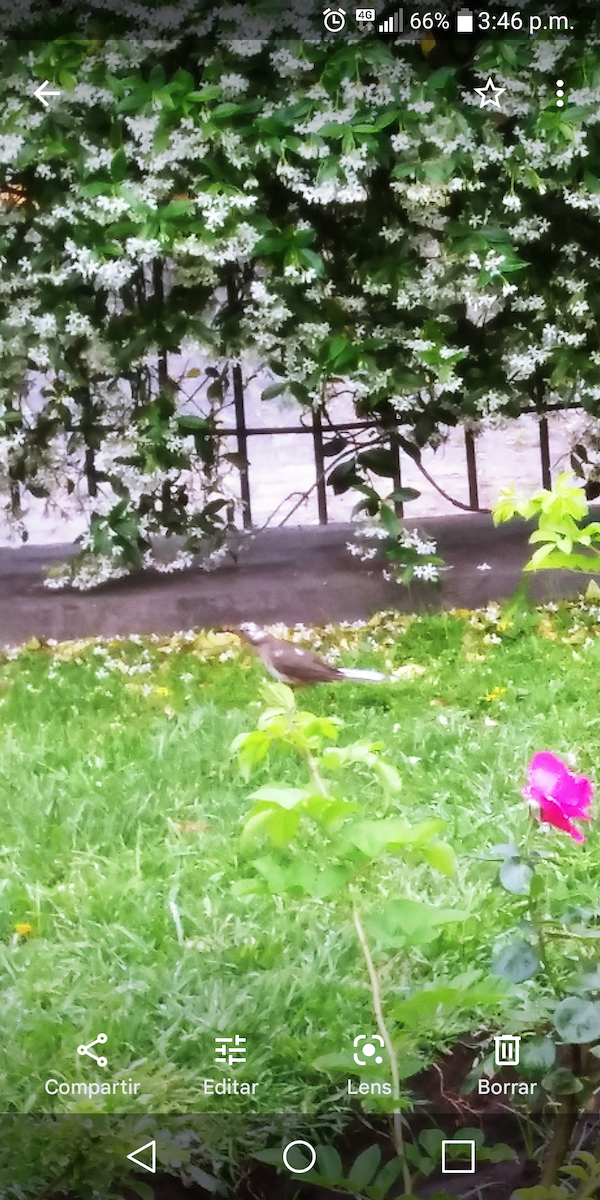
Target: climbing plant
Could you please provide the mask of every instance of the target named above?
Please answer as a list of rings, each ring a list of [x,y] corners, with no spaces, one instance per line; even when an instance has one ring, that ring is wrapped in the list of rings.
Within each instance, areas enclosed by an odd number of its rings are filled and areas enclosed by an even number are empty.
[[[177,7],[138,10],[129,17],[93,4],[67,27],[59,11],[31,21],[28,39],[7,37],[0,50],[0,255],[0,480],[7,521],[25,538],[32,505],[78,506],[88,524],[79,558],[57,578],[85,585],[156,562],[155,535],[177,535],[178,550],[166,567],[219,561],[236,516],[226,445],[218,436],[225,404],[232,402],[232,366],[259,362],[271,377],[264,401],[285,393],[306,410],[322,410],[331,485],[337,490],[376,488],[384,503],[398,487],[397,446],[419,463],[422,446],[437,444],[448,426],[556,403],[582,403],[593,415],[600,395],[600,363],[597,237],[600,206],[600,158],[597,129],[600,71],[596,26],[584,42],[553,36],[440,45],[411,35],[397,43],[354,33],[343,39],[324,35],[320,6],[310,17],[291,6],[275,28],[256,7],[246,12],[242,36],[234,10],[219,14],[192,0]],[[331,400],[345,392],[359,415],[377,422],[360,445],[326,434]],[[473,89],[491,74],[504,91],[497,110],[481,107]],[[46,108],[33,93],[45,79],[60,93]],[[567,104],[556,108],[556,72],[567,81]]]

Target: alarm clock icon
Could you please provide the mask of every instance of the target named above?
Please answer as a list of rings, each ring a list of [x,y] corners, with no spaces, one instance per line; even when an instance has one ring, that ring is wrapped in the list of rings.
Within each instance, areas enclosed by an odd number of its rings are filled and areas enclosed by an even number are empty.
[[[336,9],[326,8],[323,14],[323,23],[326,30],[331,33],[339,33],[344,29],[346,22],[346,12],[340,8]]]

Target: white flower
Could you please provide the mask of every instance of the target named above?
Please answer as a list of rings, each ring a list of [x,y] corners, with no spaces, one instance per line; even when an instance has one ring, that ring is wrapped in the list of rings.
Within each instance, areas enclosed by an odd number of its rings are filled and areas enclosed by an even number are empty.
[[[150,262],[161,253],[161,246],[159,241],[154,238],[148,238],[132,237],[127,239],[125,247],[127,255],[132,259],[142,262]]]
[[[90,336],[93,332],[93,327],[89,318],[85,314],[75,311],[71,311],[67,316],[65,322],[65,329],[67,333],[74,337],[85,336]]]
[[[520,211],[522,207],[521,201],[517,195],[513,192],[506,194],[503,198],[503,206],[507,209],[513,211]]]
[[[411,148],[413,144],[413,140],[406,132],[400,132],[391,136],[391,143],[394,150],[399,153],[407,150]]]
[[[233,96],[243,93],[249,86],[249,80],[240,74],[232,73],[221,76],[219,82],[222,89],[226,95]]]
[[[425,564],[418,564],[414,566],[413,571],[415,578],[431,582],[436,582],[439,578],[439,572],[436,565],[432,563],[427,563]]]
[[[0,164],[5,165],[14,165],[25,142],[25,136],[18,134],[5,134],[0,136]]]
[[[300,58],[294,54],[285,46],[281,46],[270,55],[270,59],[272,64],[282,77],[288,77],[300,71],[310,71],[313,67],[312,62],[306,58]]]

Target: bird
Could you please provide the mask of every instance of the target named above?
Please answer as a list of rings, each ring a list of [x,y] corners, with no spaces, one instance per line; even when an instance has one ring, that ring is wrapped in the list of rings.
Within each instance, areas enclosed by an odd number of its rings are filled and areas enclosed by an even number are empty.
[[[253,622],[244,622],[236,631],[241,638],[252,646],[273,678],[295,688],[314,684],[349,681],[374,682],[389,681],[390,677],[377,670],[346,668],[332,666],[312,651],[296,646],[291,643],[273,636]]]

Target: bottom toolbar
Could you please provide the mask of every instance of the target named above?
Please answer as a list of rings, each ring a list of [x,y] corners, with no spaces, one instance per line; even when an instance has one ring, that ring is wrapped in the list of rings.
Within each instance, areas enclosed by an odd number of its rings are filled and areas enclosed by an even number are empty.
[[[248,1200],[320,1200],[349,1193],[358,1200],[389,1200],[400,1195],[462,1200],[484,1193],[495,1200],[506,1200],[526,1189],[564,1177],[564,1169],[587,1182],[595,1194],[600,1177],[600,1121],[592,1114],[574,1117],[573,1135],[559,1162],[555,1152],[564,1113],[555,1119],[537,1114],[525,1121],[500,1110],[495,1114],[461,1120],[461,1114],[405,1118],[400,1112],[383,1117],[335,1113],[302,1116],[264,1114],[248,1117],[219,1114],[122,1116],[93,1114],[49,1115],[0,1114],[0,1196],[5,1200],[61,1200],[65,1195],[81,1197],[108,1196],[201,1200],[208,1195]]]

